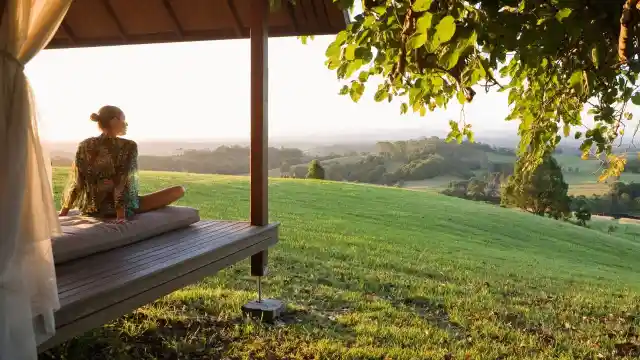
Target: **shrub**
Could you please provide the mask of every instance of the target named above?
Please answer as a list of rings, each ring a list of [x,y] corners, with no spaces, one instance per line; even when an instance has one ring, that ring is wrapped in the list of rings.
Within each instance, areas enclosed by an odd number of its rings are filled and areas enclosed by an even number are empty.
[[[306,177],[310,179],[325,179],[325,173],[324,169],[321,165],[318,160],[314,160],[309,164],[308,171]]]
[[[574,212],[574,216],[575,216],[577,220],[579,225],[582,226],[586,227],[586,222],[590,220],[592,215],[590,210],[587,207],[583,206],[578,209],[578,210]]]

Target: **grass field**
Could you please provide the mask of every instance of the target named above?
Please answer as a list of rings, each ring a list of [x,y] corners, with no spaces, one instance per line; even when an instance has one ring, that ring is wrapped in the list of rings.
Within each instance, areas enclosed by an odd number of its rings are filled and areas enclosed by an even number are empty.
[[[616,233],[608,235],[599,226],[589,229],[485,204],[430,193],[364,185],[273,178],[269,184],[271,219],[282,223],[280,242],[270,254],[270,273],[265,282],[266,295],[287,301],[289,306],[281,321],[274,325],[263,325],[241,319],[240,306],[255,297],[255,281],[250,277],[246,261],[200,283],[177,292],[63,346],[41,358],[87,359],[606,359],[638,358],[640,347],[636,342],[640,329],[640,244],[634,237]],[[249,194],[247,178],[143,172],[141,178],[143,192],[174,184],[183,184],[188,194],[180,204],[199,207],[204,218],[247,219]],[[56,193],[60,192],[65,177],[58,168],[55,173]]]

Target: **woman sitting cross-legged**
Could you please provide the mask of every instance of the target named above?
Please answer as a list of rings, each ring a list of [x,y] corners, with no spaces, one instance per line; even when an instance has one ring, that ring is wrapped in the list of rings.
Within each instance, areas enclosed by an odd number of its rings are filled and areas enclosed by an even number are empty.
[[[84,215],[102,218],[116,218],[116,222],[123,222],[135,214],[147,212],[164,207],[180,199],[184,194],[184,187],[176,186],[146,195],[138,195],[138,174],[137,163],[138,151],[136,142],[119,137],[126,134],[127,124],[123,111],[117,107],[108,105],[101,108],[98,112],[91,115],[90,119],[97,123],[102,133],[98,136],[89,138],[80,143],[77,150],[69,181],[63,199],[63,208],[58,215],[67,216],[70,209],[76,206]]]

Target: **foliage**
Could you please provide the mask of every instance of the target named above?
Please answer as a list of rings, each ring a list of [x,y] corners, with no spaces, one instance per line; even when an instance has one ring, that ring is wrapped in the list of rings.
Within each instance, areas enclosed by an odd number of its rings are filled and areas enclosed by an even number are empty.
[[[474,177],[468,180],[458,181],[453,181],[449,183],[448,187],[440,192],[441,194],[445,195],[469,200],[487,202],[498,206],[501,202],[500,194],[501,184],[506,182],[506,174],[495,173],[493,174],[488,174],[484,177]]]
[[[345,30],[340,32],[326,50],[327,66],[336,72],[338,79],[351,80],[339,92],[357,102],[363,96],[366,86],[378,83],[374,96],[375,101],[391,101],[395,98],[403,99],[399,111],[404,114],[410,109],[423,115],[438,108],[445,108],[454,98],[463,105],[473,100],[477,90],[494,88],[507,93],[510,112],[506,119],[520,121],[518,154],[522,160],[518,169],[530,175],[543,160],[546,154],[552,153],[563,136],[570,136],[572,128],[585,126],[588,130],[573,133],[574,138],[582,140],[580,148],[586,158],[590,151],[607,159],[608,168],[603,171],[601,180],[619,174],[624,166],[624,156],[613,154],[613,141],[624,132],[625,122],[633,117],[626,107],[629,101],[640,105],[640,95],[636,87],[637,73],[640,69],[637,53],[638,32],[631,31],[640,19],[638,0],[593,1],[589,0],[559,0],[541,1],[519,0],[363,0],[363,10]],[[451,122],[450,138],[461,142],[464,137],[472,139],[471,125],[462,120]],[[587,105],[594,120],[593,125],[584,123],[580,113]],[[333,0],[345,9],[352,9],[355,0]]]
[[[541,216],[547,215],[556,219],[564,218],[570,216],[570,199],[567,195],[568,186],[564,181],[561,169],[554,158],[548,154],[544,159],[542,164],[530,175],[524,172],[518,171],[520,167],[525,166],[525,160],[521,157],[516,164],[516,171],[509,179],[507,184],[502,193],[502,203],[506,206],[514,206]]]
[[[243,261],[193,285],[177,291],[41,355],[41,359],[301,359],[509,359],[528,360],[551,359],[623,359],[615,354],[619,344],[634,342],[638,332],[637,305],[640,300],[638,276],[640,243],[620,230],[610,236],[592,224],[592,230],[479,203],[422,192],[347,184],[285,179],[271,179],[269,208],[271,218],[281,222],[280,241],[269,254],[269,274],[263,283],[264,296],[282,300],[289,305],[276,326],[243,320],[240,305],[256,299],[256,283],[249,278],[249,261]],[[249,179],[245,177],[149,172],[141,171],[141,192],[148,193],[176,184],[184,185],[188,193],[178,204],[199,208],[202,219],[248,219]],[[58,199],[67,177],[68,169],[54,169],[54,188]]]
[[[574,212],[574,215],[577,220],[579,225],[585,227],[586,227],[586,223],[591,219],[591,211],[585,206],[581,206],[578,210]]]
[[[172,171],[196,173],[210,173],[234,175],[241,175],[249,173],[250,167],[249,163],[250,157],[250,151],[249,147],[241,146],[221,146],[213,150],[185,150],[181,153],[176,155],[159,156],[155,155],[140,155],[138,160],[140,169],[146,170],[165,171]],[[278,148],[270,147],[268,150],[268,165],[270,169],[275,168],[279,168],[285,164],[294,164],[309,161],[309,157],[304,155],[300,149],[294,148]]]
[[[493,147],[487,144],[466,142],[459,143],[449,143],[434,136],[427,138],[422,138],[403,141],[381,141],[370,147],[373,153],[364,155],[357,155],[351,150],[346,147],[341,148],[347,156],[328,159],[317,158],[325,169],[326,179],[336,181],[362,182],[385,185],[396,185],[400,182],[409,181],[418,181],[436,178],[440,176],[448,176],[467,179],[477,176],[488,179],[491,192],[494,185],[489,179],[499,174],[510,175],[513,171],[513,163],[504,161],[515,160],[513,150]],[[308,168],[308,163],[293,165],[288,173],[293,177],[305,178]],[[337,149],[337,145],[330,147],[332,155],[339,156],[334,153]],[[499,161],[490,160],[492,155],[498,155]]]
[[[420,180],[433,178],[445,174],[446,166],[445,159],[441,156],[437,154],[433,154],[422,160],[416,160],[402,165],[397,171],[399,177],[405,180]]]
[[[485,191],[487,187],[487,183],[486,182],[476,178],[472,178],[469,182],[467,188],[467,192],[469,196],[473,199],[479,199],[485,196]]]
[[[325,179],[325,173],[324,169],[318,160],[315,159],[310,162],[306,176],[306,178],[313,179]]]
[[[573,198],[571,207],[573,211],[577,211],[583,206],[587,206],[593,213],[620,218],[618,217],[637,218],[640,211],[640,183],[626,183],[617,181],[609,184],[609,188],[608,192],[602,195],[595,195],[588,197],[583,195]]]

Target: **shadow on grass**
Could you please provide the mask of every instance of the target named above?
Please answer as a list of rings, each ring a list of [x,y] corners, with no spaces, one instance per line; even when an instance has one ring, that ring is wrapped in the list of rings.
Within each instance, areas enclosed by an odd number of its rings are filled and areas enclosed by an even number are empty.
[[[141,311],[137,311],[100,328],[96,329],[47,351],[39,356],[39,360],[84,359],[100,360],[113,359],[235,359],[245,358],[237,354],[242,353],[252,359],[280,359],[276,354],[278,347],[284,346],[291,333],[316,333],[318,337],[342,343],[347,343],[356,336],[348,327],[337,322],[324,312],[304,310],[289,306],[275,323],[269,324],[239,316],[223,319],[215,314],[209,314],[199,310],[193,311],[193,304],[178,302],[173,306],[180,307],[189,307],[189,316],[151,316]],[[255,342],[261,342],[269,338],[258,349],[250,350]],[[125,330],[137,325],[137,331]]]

